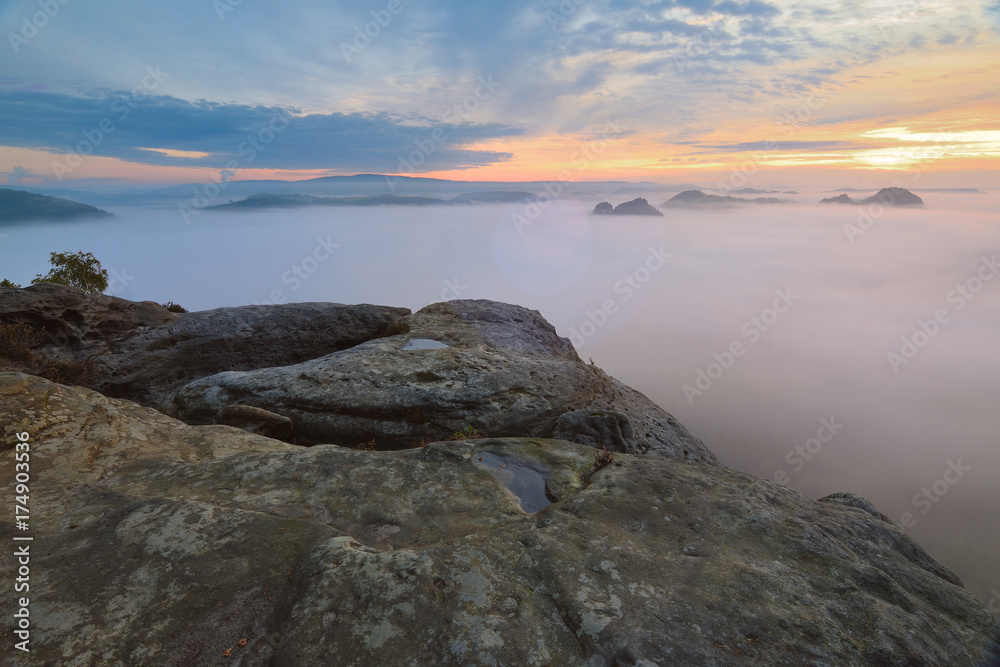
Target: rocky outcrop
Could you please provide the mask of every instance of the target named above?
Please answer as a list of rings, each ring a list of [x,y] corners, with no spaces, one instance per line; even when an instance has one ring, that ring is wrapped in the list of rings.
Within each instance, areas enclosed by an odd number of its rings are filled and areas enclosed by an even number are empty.
[[[620,204],[615,207],[613,213],[616,215],[633,215],[656,216],[662,216],[663,214],[649,203],[646,199],[640,197]]]
[[[410,313],[409,309],[379,306],[312,303],[227,308],[176,314],[153,302],[136,303],[113,297],[86,294],[70,286],[44,284],[22,289],[0,289],[0,322],[22,321],[47,332],[46,350],[53,354],[93,360],[89,373],[89,386],[113,397],[126,398],[161,409],[167,397],[177,388],[193,380],[227,370],[244,370],[292,364],[350,347],[383,335],[391,322]]]
[[[969,666],[981,664],[997,629],[988,611],[954,576],[860,498],[846,493],[818,503],[784,487],[724,468],[664,458],[621,454],[600,468],[592,448],[560,441],[522,438],[443,442],[400,452],[365,452],[329,445],[297,447],[225,426],[193,427],[129,402],[19,374],[0,374],[0,414],[5,415],[0,451],[0,486],[13,489],[15,432],[31,434],[31,530],[31,543],[31,656],[9,649],[15,622],[9,600],[0,616],[6,665],[117,665],[171,667],[230,665],[588,665],[699,665],[754,666],[846,665]],[[551,346],[536,330],[516,341],[521,346]],[[8,545],[15,530],[10,513],[0,521],[0,536]],[[0,558],[0,577],[14,581],[14,558]],[[565,421],[610,424],[613,419],[591,413]],[[540,478],[544,500],[525,509]],[[483,347],[500,334],[483,325]]]
[[[891,207],[924,207],[924,201],[918,196],[904,188],[896,187],[889,187],[878,191],[875,195],[859,200],[854,200],[846,194],[841,194],[835,197],[823,199],[819,203],[831,203],[861,205],[879,204]]]
[[[898,187],[891,187],[889,188],[884,188],[874,195],[858,202],[864,204],[880,203],[887,206],[906,207],[918,207],[924,205],[923,199],[906,189]]]
[[[248,370],[293,364],[357,345],[383,335],[391,322],[410,313],[409,309],[369,305],[350,305],[327,303],[297,303],[281,305],[223,308],[182,314],[163,326],[139,332],[110,346],[109,353],[99,358],[93,372],[95,388],[111,396],[128,398],[155,407],[162,407],[174,390],[193,380],[223,371]]]
[[[641,197],[620,204],[613,207],[607,202],[600,202],[592,212],[592,214],[613,215],[633,215],[656,216],[662,216],[663,214],[649,203],[646,199]]]
[[[841,194],[834,197],[822,199],[819,203],[828,204],[855,204],[854,200],[850,196],[846,194]]]
[[[595,434],[613,436],[609,446],[632,453],[650,453],[715,463],[715,457],[675,419],[640,394],[581,361],[574,350],[537,312],[500,303],[459,301],[431,306],[410,319],[408,308],[315,303],[229,308],[175,314],[152,302],[139,303],[82,292],[69,286],[39,285],[23,290],[5,290],[0,297],[0,321],[23,321],[49,333],[46,352],[88,362],[86,385],[110,396],[129,399],[199,424],[224,423],[287,441],[352,445],[374,439],[381,448],[415,447],[422,440],[441,439],[469,427],[491,436],[549,436],[558,431],[560,438],[595,445]],[[588,410],[618,414],[613,435],[599,418],[571,418],[570,413]],[[398,319],[394,332],[410,330],[406,335],[383,337]],[[442,349],[420,349],[422,339]]]
[[[24,322],[45,333],[47,338],[45,345],[67,353],[84,357],[106,353],[110,343],[178,319],[178,315],[151,301],[135,302],[109,296],[89,294],[71,286],[45,283],[22,288],[0,288],[0,323]]]
[[[714,463],[716,457],[670,415],[641,394],[611,378],[595,366],[582,363],[569,341],[559,336],[537,311],[490,301],[457,300],[432,305],[399,322],[409,327],[408,333],[376,340],[299,364],[244,372],[226,372],[191,382],[177,391],[169,405],[170,412],[190,423],[210,423],[219,410],[230,404],[254,405],[291,418],[300,444],[333,443],[351,446],[374,439],[379,448],[395,449],[415,446],[421,441],[443,439],[470,426],[485,436],[551,436],[558,429],[561,438],[589,443],[596,427],[591,420],[564,416],[580,410],[613,411],[624,424],[621,437],[613,443],[624,451]]]

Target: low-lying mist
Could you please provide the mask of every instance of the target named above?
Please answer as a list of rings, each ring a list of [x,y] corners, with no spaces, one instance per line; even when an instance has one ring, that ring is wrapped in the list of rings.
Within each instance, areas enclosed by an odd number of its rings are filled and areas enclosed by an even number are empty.
[[[186,224],[176,210],[119,209],[117,220],[12,226],[0,238],[1,276],[24,284],[47,270],[49,251],[92,251],[112,274],[112,293],[132,300],[174,301],[191,310],[259,303],[307,301],[363,302],[419,308],[432,302],[456,298],[490,298],[536,308],[589,359],[671,411],[730,467],[784,483],[814,498],[844,490],[864,495],[988,601],[1000,588],[1000,270],[1000,195],[921,193],[928,208],[882,210],[840,205],[794,204],[711,210],[665,210],[665,217],[592,216],[596,201],[559,201],[548,206],[397,207],[277,210],[238,214],[202,213]],[[655,206],[666,197],[649,196]]]

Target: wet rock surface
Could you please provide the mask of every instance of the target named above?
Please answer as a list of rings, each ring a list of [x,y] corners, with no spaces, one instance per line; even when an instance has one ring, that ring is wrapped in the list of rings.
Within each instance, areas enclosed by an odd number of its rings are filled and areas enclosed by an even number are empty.
[[[957,578],[858,496],[839,494],[817,503],[783,487],[715,465],[620,453],[596,470],[594,448],[557,440],[515,438],[438,442],[407,451],[358,451],[332,445],[298,447],[225,426],[191,426],[134,403],[16,373],[0,373],[0,414],[4,415],[0,463],[0,485],[12,488],[15,432],[30,432],[32,484],[32,655],[5,653],[6,665],[373,665],[748,665],[978,665],[984,660],[997,627],[985,606],[961,587]],[[528,514],[506,483],[475,459],[488,456],[541,474],[550,504]],[[13,636],[9,595],[0,616],[3,637]],[[9,543],[15,526],[4,516],[0,537]],[[12,560],[0,559],[0,576],[12,581]]]

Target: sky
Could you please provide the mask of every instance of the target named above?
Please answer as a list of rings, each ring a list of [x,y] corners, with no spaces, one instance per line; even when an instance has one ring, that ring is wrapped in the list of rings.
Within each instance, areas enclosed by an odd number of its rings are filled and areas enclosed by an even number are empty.
[[[747,175],[793,185],[881,186],[907,173],[930,174],[922,183],[933,187],[988,187],[997,183],[1000,153],[1000,0],[848,0],[837,4],[810,0],[517,1],[377,0],[361,3],[295,0],[279,4],[225,0],[124,1],[28,0],[0,2],[0,176],[9,185],[74,187],[202,182],[210,177],[299,179],[338,174],[385,173],[469,180],[616,180],[739,184]]]

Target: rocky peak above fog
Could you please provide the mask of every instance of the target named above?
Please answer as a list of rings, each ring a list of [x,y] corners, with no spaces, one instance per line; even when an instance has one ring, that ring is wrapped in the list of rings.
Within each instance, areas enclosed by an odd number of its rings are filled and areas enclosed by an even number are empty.
[[[664,214],[648,203],[645,198],[640,197],[638,198],[624,202],[614,207],[608,202],[601,202],[594,207],[593,214],[610,215],[632,215],[661,216]]]
[[[826,203],[860,205],[880,204],[893,207],[921,207],[925,205],[921,198],[908,190],[900,187],[890,187],[879,190],[875,195],[859,200],[852,199],[849,195],[843,194],[821,200],[820,203]]]

